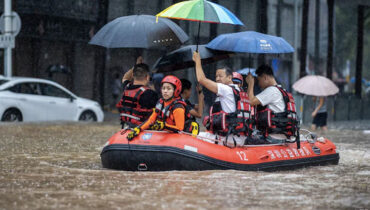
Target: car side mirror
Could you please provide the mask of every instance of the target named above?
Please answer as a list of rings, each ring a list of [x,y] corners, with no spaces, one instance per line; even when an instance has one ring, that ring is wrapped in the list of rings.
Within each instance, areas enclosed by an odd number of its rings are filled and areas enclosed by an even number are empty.
[[[74,97],[70,97],[70,101],[72,104],[75,99]]]

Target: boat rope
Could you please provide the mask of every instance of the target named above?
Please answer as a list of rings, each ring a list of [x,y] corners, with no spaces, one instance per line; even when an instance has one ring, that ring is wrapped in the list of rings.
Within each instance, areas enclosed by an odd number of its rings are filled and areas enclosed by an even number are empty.
[[[270,144],[250,145],[238,145],[235,147],[244,148],[262,147],[273,146],[282,146],[286,145],[290,143],[295,143],[295,141],[292,142],[286,141],[283,142],[274,144]],[[178,131],[177,133],[186,135],[191,136],[198,139],[206,142],[215,144],[219,144],[219,140],[216,136],[216,139],[213,139],[201,136],[195,136],[190,133],[182,131]],[[301,129],[299,130],[309,133],[305,135],[301,134],[303,136],[300,138],[300,142],[302,142],[309,141],[310,143],[315,142],[316,142],[316,139],[315,134],[305,129]],[[165,131],[161,131],[145,130],[147,131],[155,133],[157,132],[160,133],[170,133],[172,132]]]

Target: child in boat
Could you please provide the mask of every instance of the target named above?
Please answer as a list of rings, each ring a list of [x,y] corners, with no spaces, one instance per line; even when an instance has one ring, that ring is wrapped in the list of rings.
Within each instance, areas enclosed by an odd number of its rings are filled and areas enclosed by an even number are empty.
[[[202,89],[199,84],[196,87],[197,92],[198,96],[198,105],[196,105],[192,104],[189,100],[191,96],[192,89],[192,85],[190,81],[186,79],[181,79],[182,87],[182,89],[181,96],[186,103],[187,105],[186,109],[187,108],[191,116],[193,121],[196,121],[195,117],[196,118],[202,118],[203,111],[204,105],[204,95]]]
[[[164,130],[176,132],[183,131],[185,127],[186,115],[186,109],[185,111],[186,104],[180,97],[182,86],[181,82],[176,76],[169,75],[164,78],[161,83],[161,88],[162,98],[160,98],[153,112],[147,121],[141,125],[134,128],[127,136],[128,140],[132,140],[134,137],[138,136],[141,131],[149,128],[152,130]]]

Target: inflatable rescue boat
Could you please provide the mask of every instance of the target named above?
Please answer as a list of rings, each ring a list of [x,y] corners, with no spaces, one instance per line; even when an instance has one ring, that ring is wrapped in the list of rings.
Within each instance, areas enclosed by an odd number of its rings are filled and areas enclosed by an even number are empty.
[[[305,166],[331,164],[338,164],[339,159],[339,155],[336,151],[336,146],[329,140],[323,137],[317,138],[310,133],[306,135],[301,135],[300,149],[297,149],[297,143],[270,144],[258,145],[248,145],[230,148],[223,145],[216,144],[214,140],[196,137],[186,133],[168,133],[164,131],[143,131],[136,138],[129,142],[126,137],[129,130],[121,130],[112,136],[108,141],[102,150],[101,155],[102,164],[104,168],[120,170],[135,171],[143,170],[148,171],[191,170],[223,170],[227,169],[251,171],[260,170],[268,171],[275,170],[288,169]]]

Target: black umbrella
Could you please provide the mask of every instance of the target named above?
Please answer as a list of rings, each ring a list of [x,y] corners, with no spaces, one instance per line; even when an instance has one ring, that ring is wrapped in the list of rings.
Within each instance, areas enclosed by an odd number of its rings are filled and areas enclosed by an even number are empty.
[[[157,69],[156,73],[157,72],[168,72],[187,68],[195,66],[193,59],[192,61],[193,54],[196,50],[197,46],[195,45],[189,45],[166,54],[167,55],[160,57],[154,65],[153,69]],[[202,60],[202,64],[207,64],[215,62],[219,60],[225,59],[230,57],[233,53],[222,51],[217,51],[205,48],[205,45],[198,45],[198,51]]]
[[[180,45],[189,39],[184,31],[176,24],[170,20],[161,18],[156,23],[156,17],[151,15],[132,15],[118,18],[108,23],[96,33],[89,43],[90,44],[97,45],[109,48],[143,48],[147,49],[152,48],[159,48],[165,46],[176,45]]]

